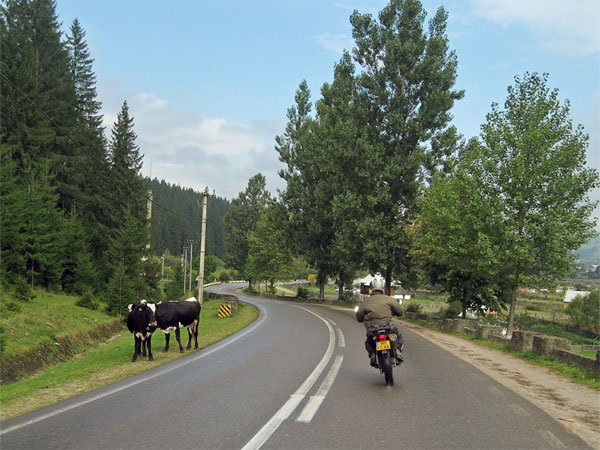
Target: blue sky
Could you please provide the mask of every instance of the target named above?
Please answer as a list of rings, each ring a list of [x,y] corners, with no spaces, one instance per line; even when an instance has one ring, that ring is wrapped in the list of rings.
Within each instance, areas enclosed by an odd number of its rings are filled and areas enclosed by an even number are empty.
[[[295,90],[304,78],[308,83],[313,101],[319,99],[322,83],[332,81],[333,67],[344,50],[353,46],[349,16],[354,10],[375,15],[387,4],[387,0],[247,0],[57,0],[57,14],[66,32],[75,18],[81,22],[94,63],[93,69],[97,77],[98,100],[102,102],[106,129],[108,133],[124,100],[128,102],[144,161],[143,174],[202,191],[206,185],[219,196],[232,199],[246,188],[248,179],[260,171],[267,179],[267,188],[274,194],[285,185],[276,173],[282,167],[274,147],[274,137],[284,131],[287,110],[294,102]],[[467,93],[453,108],[454,123],[465,137],[477,136],[493,101],[503,105],[507,87],[514,83],[514,77],[529,72],[549,73],[548,88],[558,88],[560,99],[570,101],[573,124],[582,124],[590,137],[587,164],[600,170],[600,3],[596,0],[465,0],[427,1],[422,2],[430,18],[441,4],[449,12],[448,33],[451,48],[457,53],[459,74],[456,87]],[[598,189],[591,196],[600,200]]]

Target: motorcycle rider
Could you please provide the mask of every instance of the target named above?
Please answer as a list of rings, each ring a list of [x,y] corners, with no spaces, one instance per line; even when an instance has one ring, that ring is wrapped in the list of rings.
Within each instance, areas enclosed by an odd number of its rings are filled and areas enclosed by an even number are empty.
[[[356,312],[356,318],[358,322],[363,322],[366,328],[367,332],[365,347],[368,352],[370,360],[370,365],[377,368],[376,355],[376,345],[373,339],[373,333],[380,327],[391,323],[392,316],[402,316],[404,312],[397,300],[384,294],[385,281],[380,277],[376,277],[372,283],[372,293],[358,308]],[[392,345],[395,345],[395,352],[398,365],[403,361],[402,351],[403,345],[403,339],[397,327],[393,326],[390,331],[397,336],[397,341],[392,340]]]

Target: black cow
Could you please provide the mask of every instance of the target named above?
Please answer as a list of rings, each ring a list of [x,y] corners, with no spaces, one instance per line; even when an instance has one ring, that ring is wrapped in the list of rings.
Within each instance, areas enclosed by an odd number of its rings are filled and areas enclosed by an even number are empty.
[[[170,332],[174,330],[179,347],[180,352],[183,353],[184,351],[180,338],[180,328],[188,327],[188,343],[186,349],[190,351],[192,336],[195,338],[195,349],[198,349],[198,327],[201,308],[199,301],[196,298],[192,297],[185,300],[176,302],[157,303],[155,315],[158,327],[166,334],[165,338],[166,342],[163,352],[167,352],[169,348]]]
[[[151,341],[152,333],[157,329],[157,322],[155,318],[155,312],[156,304],[141,299],[136,305],[132,304],[128,305],[129,314],[127,320],[127,326],[130,332],[134,334],[135,344],[132,362],[135,362],[140,354],[146,356],[146,348],[148,352],[148,357],[150,361],[154,360],[151,349]]]
[[[179,346],[180,352],[184,352],[180,337],[180,328],[188,327],[188,338],[187,351],[191,348],[192,335],[195,340],[195,349],[198,349],[198,326],[201,307],[199,302],[192,297],[186,300],[177,302],[155,303],[142,300],[134,305],[128,305],[129,313],[127,321],[128,328],[135,336],[135,348],[132,362],[136,360],[138,355],[146,355],[143,351],[145,343],[150,361],[154,360],[151,349],[151,340],[152,334],[158,327],[166,334],[165,338],[166,342],[163,352],[167,352],[169,348],[170,332],[174,330]]]

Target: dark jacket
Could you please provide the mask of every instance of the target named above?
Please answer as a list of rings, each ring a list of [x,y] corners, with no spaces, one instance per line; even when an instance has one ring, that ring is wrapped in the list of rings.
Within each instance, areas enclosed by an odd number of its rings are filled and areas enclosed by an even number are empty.
[[[356,318],[358,322],[364,322],[365,327],[369,330],[376,327],[391,323],[392,316],[403,316],[403,310],[397,300],[389,296],[376,292],[375,292],[362,303],[356,313]]]

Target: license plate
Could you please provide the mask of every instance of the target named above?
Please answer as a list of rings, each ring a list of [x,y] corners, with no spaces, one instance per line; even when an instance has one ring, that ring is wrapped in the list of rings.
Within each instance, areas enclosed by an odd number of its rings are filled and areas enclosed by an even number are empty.
[[[391,349],[391,345],[389,340],[385,340],[387,341],[377,341],[376,344],[376,350],[379,351],[387,350]]]

